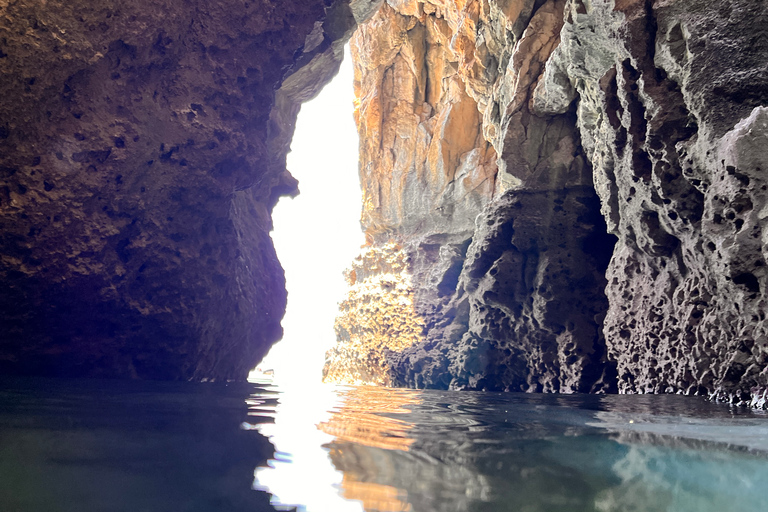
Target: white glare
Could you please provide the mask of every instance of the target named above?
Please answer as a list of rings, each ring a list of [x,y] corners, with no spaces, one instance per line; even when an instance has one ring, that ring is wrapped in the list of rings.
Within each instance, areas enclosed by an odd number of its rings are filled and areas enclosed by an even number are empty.
[[[288,169],[299,181],[300,195],[294,199],[282,198],[273,211],[274,227],[272,237],[279,258],[285,270],[288,293],[287,311],[283,320],[284,336],[271,350],[259,367],[263,370],[274,369],[276,381],[282,386],[314,384],[320,381],[324,355],[336,340],[333,325],[345,288],[342,272],[352,262],[364,240],[360,227],[361,195],[358,174],[358,139],[353,117],[353,74],[348,45],[339,74],[322,91],[318,97],[302,106],[298,119],[287,164]]]

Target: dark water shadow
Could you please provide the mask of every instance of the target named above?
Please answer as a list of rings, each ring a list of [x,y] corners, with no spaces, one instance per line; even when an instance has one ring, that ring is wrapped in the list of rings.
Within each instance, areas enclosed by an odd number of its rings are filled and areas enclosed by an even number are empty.
[[[267,493],[252,490],[254,467],[265,463],[275,453],[272,444],[258,432],[241,428],[242,423],[260,420],[248,416],[245,400],[253,391],[264,392],[250,384],[206,384],[104,380],[14,379],[2,378],[0,385],[0,510],[22,512],[187,511],[191,512],[272,511]]]

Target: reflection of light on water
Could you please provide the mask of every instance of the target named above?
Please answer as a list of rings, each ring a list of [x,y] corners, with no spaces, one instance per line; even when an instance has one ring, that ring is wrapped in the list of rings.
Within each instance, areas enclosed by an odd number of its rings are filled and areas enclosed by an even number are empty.
[[[314,511],[363,511],[359,502],[345,500],[337,491],[342,484],[343,474],[334,468],[323,445],[332,441],[333,437],[317,429],[317,422],[327,420],[337,399],[335,387],[319,384],[311,387],[289,389],[279,395],[278,404],[273,415],[274,423],[259,425],[260,432],[269,438],[276,449],[276,455],[267,468],[256,468],[254,488],[274,494],[273,505],[297,505],[299,510]]]
[[[357,500],[362,501],[365,511],[409,512],[412,506],[405,499],[405,491],[392,486],[379,484],[370,482],[363,482],[357,481],[355,475],[350,473],[346,473],[341,484],[343,496],[348,499]]]
[[[288,386],[277,397],[277,406],[264,396],[253,396],[248,401],[250,415],[258,417],[271,416],[273,423],[253,425],[275,445],[276,453],[268,468],[256,468],[254,488],[273,494],[273,506],[297,506],[299,510],[314,511],[357,511],[406,512],[411,510],[405,491],[392,486],[365,481],[365,474],[347,469],[343,474],[334,467],[331,458],[343,450],[344,442],[392,450],[408,450],[413,441],[406,433],[413,425],[388,416],[408,412],[407,405],[418,404],[417,392],[369,387],[349,388],[324,384],[311,387]],[[253,428],[250,424],[243,428]]]
[[[333,430],[360,431],[355,437],[363,440],[366,429],[377,432],[375,427],[363,423],[364,417],[354,416],[340,422],[333,420],[329,411],[338,405],[337,387],[319,384],[326,350],[335,342],[333,323],[338,311],[337,302],[345,296],[344,268],[354,259],[364,241],[359,223],[361,193],[358,179],[357,136],[352,110],[353,78],[351,59],[348,48],[338,75],[316,99],[301,106],[287,167],[299,181],[301,193],[295,200],[282,199],[273,211],[274,229],[272,236],[277,253],[284,268],[289,295],[287,311],[282,323],[285,333],[282,341],[274,346],[258,370],[254,370],[249,377],[252,382],[277,383],[281,392],[276,410],[272,415],[275,423],[256,426],[262,433],[269,437],[278,452],[270,467],[256,469],[254,487],[273,493],[275,504],[295,504],[301,511],[362,511],[362,503],[391,503],[401,508],[377,510],[407,510],[397,498],[398,490],[355,481],[334,468],[326,446],[337,438]],[[401,425],[393,425],[391,448],[407,450],[408,442]],[[262,417],[268,408],[254,396],[249,404],[252,415]],[[325,431],[318,429],[318,424],[327,425]],[[376,494],[378,501],[365,501]]]
[[[407,451],[414,440],[407,436],[407,431],[414,425],[381,414],[401,414],[411,412],[406,406],[419,403],[417,391],[412,390],[384,388],[371,386],[360,386],[343,391],[344,405],[326,421],[317,425],[320,430],[335,437],[337,442],[349,442],[372,447]]]
[[[258,424],[275,404],[275,395],[253,395],[248,403],[252,419],[244,428],[257,428],[271,437],[279,452],[269,468],[257,470],[255,487],[275,493],[275,504],[296,504],[300,510],[375,512],[501,510],[557,510],[714,512],[765,510],[763,486],[768,477],[765,418],[747,411],[732,416],[712,406],[674,396],[656,397],[650,403],[645,397],[549,397],[508,394],[448,392],[322,385],[302,388],[295,386],[277,396],[281,403],[273,425]],[[738,445],[750,435],[755,436],[749,445]]]

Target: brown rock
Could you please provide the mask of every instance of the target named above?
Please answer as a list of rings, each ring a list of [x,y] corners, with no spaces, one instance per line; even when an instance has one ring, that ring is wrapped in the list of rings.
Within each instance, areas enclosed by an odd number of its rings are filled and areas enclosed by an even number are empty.
[[[332,383],[386,385],[390,383],[390,368],[387,362],[387,352],[400,352],[420,341],[423,329],[423,321],[415,311],[413,303],[414,292],[407,269],[407,253],[395,244],[388,244],[378,247],[365,249],[355,262],[346,275],[350,290],[348,298],[340,303],[340,314],[335,324],[335,330],[340,343],[328,352],[322,380]]]
[[[380,364],[390,383],[408,386],[563,391],[612,390],[612,364],[607,362],[599,321],[606,308],[603,271],[613,242],[607,239],[592,186],[591,171],[579,143],[574,110],[567,104],[561,112],[537,111],[533,93],[558,42],[565,2],[552,0],[534,8],[534,2],[489,3],[472,1],[390,3],[358,31],[353,40],[359,108],[358,123],[361,139],[361,178],[365,200],[362,222],[374,250],[390,240],[397,240],[408,255],[417,324],[408,326],[408,339],[424,325],[418,342],[387,351],[385,360],[358,341],[354,349],[343,335],[325,369],[332,373],[335,364],[348,368],[339,354]],[[361,301],[353,291],[339,321],[352,324],[350,310],[369,307],[375,295]],[[597,241],[595,247],[584,247],[584,239]]]
[[[429,47],[426,60],[426,97],[441,97],[458,89],[474,100],[481,115],[480,132],[498,156],[492,193],[479,195],[475,210],[464,208],[438,222],[423,191],[439,189],[415,185],[422,176],[451,176],[451,170],[430,174],[399,170],[385,196],[379,193],[401,161],[435,162],[439,151],[399,151],[413,136],[375,137],[363,154],[363,183],[370,196],[386,199],[368,204],[364,218],[372,243],[394,236],[410,254],[416,311],[426,320],[423,341],[387,357],[393,383],[415,386],[542,390],[610,390],[613,364],[618,367],[617,384],[620,392],[705,394],[716,399],[765,407],[768,386],[766,248],[765,144],[768,131],[768,42],[765,10],[748,0],[716,4],[699,0],[552,2],[392,2],[380,19],[398,20],[400,47],[421,46],[420,25],[447,50],[440,57]],[[476,130],[472,115],[464,111],[461,130],[441,130],[438,147],[464,151]],[[396,77],[421,65],[418,52],[402,53],[403,58],[385,72]],[[358,52],[359,68],[370,74],[381,65],[367,66],[369,50]],[[385,87],[375,93],[376,104],[389,106],[392,96]],[[391,125],[403,119],[399,110],[380,108]],[[595,189],[607,227],[596,220]],[[414,205],[385,215],[391,204]],[[606,270],[612,244],[609,232],[619,239]],[[378,162],[385,162],[382,172],[367,174]],[[422,202],[403,200],[418,190]],[[438,120],[445,109],[430,103]],[[476,225],[466,225],[486,206]],[[439,204],[449,212],[452,197]],[[443,75],[438,89],[432,77]],[[369,136],[362,118],[362,137]]]
[[[299,102],[311,96],[329,78],[339,60],[342,41],[368,2],[334,3],[308,1],[279,4],[268,1],[181,2],[176,0],[107,2],[21,0],[0,7],[0,233],[0,373],[183,379],[242,379],[281,335],[280,321],[285,305],[284,278],[268,234],[271,227],[270,211],[280,194],[296,194],[296,182],[285,170],[285,159]]]

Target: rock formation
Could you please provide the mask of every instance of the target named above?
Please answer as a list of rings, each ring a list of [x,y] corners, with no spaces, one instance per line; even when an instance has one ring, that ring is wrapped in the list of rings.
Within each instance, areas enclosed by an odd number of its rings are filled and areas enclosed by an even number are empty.
[[[373,248],[395,240],[410,254],[414,306],[426,325],[420,341],[403,350],[386,352],[391,384],[461,388],[704,394],[723,400],[764,405],[768,379],[768,339],[766,319],[766,168],[768,133],[768,13],[751,0],[731,0],[715,4],[701,0],[467,0],[389,1],[355,36],[362,180],[365,196],[363,223]]]
[[[680,392],[763,406],[768,392],[767,276],[768,14],[755,0],[387,0],[307,0],[276,5],[268,0],[113,2],[22,0],[0,6],[0,372],[177,379],[242,379],[280,335],[285,298],[283,275],[269,239],[271,209],[278,197],[298,191],[284,161],[299,104],[313,96],[335,71],[346,36],[372,15],[354,36],[364,226],[369,246],[348,276],[353,288],[337,326],[340,341],[325,372],[334,378],[413,386],[540,391]]]
[[[414,292],[408,266],[408,252],[394,243],[381,246],[366,248],[345,274],[350,290],[347,299],[339,304],[340,314],[335,323],[335,330],[340,342],[326,354],[327,362],[323,378],[326,382],[386,385],[390,383],[389,373],[391,369],[386,356],[389,351],[399,352],[420,342],[424,326],[423,320],[414,308],[413,299]]]
[[[359,102],[358,121],[361,140],[361,177],[364,193],[363,226],[374,247],[396,239],[410,256],[414,306],[425,323],[421,341],[387,354],[391,383],[417,386],[515,390],[586,391],[611,388],[612,364],[605,359],[606,350],[599,321],[606,308],[604,271],[613,241],[607,236],[592,183],[591,171],[578,139],[575,110],[568,100],[564,112],[552,113],[533,104],[533,90],[560,35],[564,2],[519,5],[508,13],[493,3],[389,3],[355,34],[353,41]]]
[[[280,195],[297,193],[296,181],[285,171],[285,159],[300,103],[313,95],[337,70],[344,39],[372,10],[376,2],[307,0],[277,4],[268,0],[183,1],[179,0],[104,2],[24,0],[0,3],[0,316],[0,373],[179,379],[243,379],[281,334],[280,320],[285,306],[284,278],[270,239],[271,210]]]
[[[609,227],[620,239],[607,273],[609,308],[604,328],[612,356],[618,363],[620,391],[629,392],[672,392],[701,393],[732,401],[758,400],[768,382],[765,310],[765,221],[759,217],[766,201],[763,172],[768,154],[756,148],[767,140],[766,110],[759,105],[768,105],[768,37],[765,12],[752,2],[730,2],[716,7],[704,2],[670,2],[652,6],[640,3],[623,5],[610,13],[602,5],[590,15],[593,20],[604,16],[607,25],[621,23],[623,34],[597,30],[594,37],[613,52],[588,67],[570,53],[593,21],[578,12],[567,41],[557,59],[574,61],[575,72],[599,91],[598,101],[581,100],[580,126],[583,142],[593,156],[598,191]],[[589,96],[579,83],[579,96]]]

